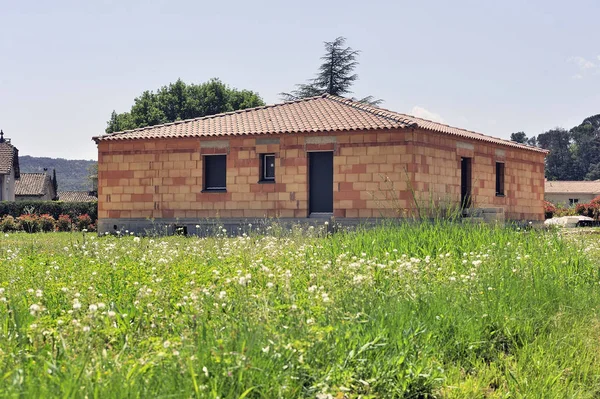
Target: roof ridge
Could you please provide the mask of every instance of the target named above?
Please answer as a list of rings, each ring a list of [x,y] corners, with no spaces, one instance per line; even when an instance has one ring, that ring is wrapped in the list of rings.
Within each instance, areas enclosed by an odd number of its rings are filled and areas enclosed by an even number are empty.
[[[165,126],[170,126],[202,120],[214,119],[236,114],[241,114],[258,110],[274,108],[290,104],[314,100],[320,98],[324,98],[328,94],[321,94],[321,95],[289,101],[284,101],[284,102],[242,109],[221,113],[192,118],[143,127],[116,132],[108,133],[98,136],[94,136],[92,139],[103,137],[115,136],[127,133],[138,132],[150,129],[159,128]]]
[[[383,117],[389,120],[403,124],[407,124],[406,122],[410,120],[410,118],[405,118],[404,120],[401,118],[396,118],[395,115],[399,115],[406,116],[387,109],[374,106],[366,103],[362,103],[358,101],[335,95],[329,94],[324,94],[323,97],[327,98],[363,111],[368,112],[376,116]]]

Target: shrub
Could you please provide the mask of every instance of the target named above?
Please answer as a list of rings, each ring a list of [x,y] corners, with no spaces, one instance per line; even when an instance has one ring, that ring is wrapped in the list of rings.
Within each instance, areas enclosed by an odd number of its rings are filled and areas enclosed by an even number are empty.
[[[18,217],[17,219],[20,226],[25,232],[30,233],[37,233],[40,229],[40,223],[39,216],[32,214],[25,214]]]
[[[65,214],[61,214],[58,218],[56,223],[57,229],[58,231],[63,232],[68,232],[72,230],[73,223],[71,218],[70,216]]]
[[[80,231],[87,230],[89,230],[92,223],[93,222],[91,218],[88,214],[82,214],[84,215],[79,215],[76,220],[77,229]]]
[[[556,207],[552,203],[548,201],[544,201],[544,208],[545,218],[547,219],[552,218],[554,214],[556,211]]]
[[[13,216],[9,215],[6,215],[0,219],[0,231],[5,232],[13,232],[19,230],[19,225],[18,223]]]
[[[51,232],[55,230],[56,222],[56,221],[51,215],[47,214],[41,214],[38,219],[41,231],[46,232]]]
[[[573,206],[569,207],[557,206],[555,211],[554,214],[555,217],[572,216],[576,216],[577,215],[576,208]]]
[[[596,198],[591,202],[587,204],[577,204],[576,209],[577,214],[590,217],[596,220],[600,219],[600,202],[594,202]]]
[[[83,214],[88,214],[92,220],[97,220],[97,202],[73,202],[51,201],[0,201],[0,216],[6,215],[10,215],[16,218],[26,213],[47,214],[51,215],[54,219],[58,219],[61,214],[69,215],[72,220]]]

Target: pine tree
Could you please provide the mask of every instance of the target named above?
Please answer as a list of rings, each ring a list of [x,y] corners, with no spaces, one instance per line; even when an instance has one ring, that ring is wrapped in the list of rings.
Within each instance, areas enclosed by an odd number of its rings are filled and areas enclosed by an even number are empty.
[[[357,57],[360,52],[359,50],[354,50],[350,47],[344,47],[346,40],[344,37],[338,37],[332,42],[325,42],[325,54],[321,59],[323,62],[316,77],[305,84],[297,84],[296,89],[289,93],[279,93],[283,100],[290,101],[321,95],[326,93],[334,95],[341,96],[352,93],[351,87],[358,78],[357,74],[353,73],[358,64]],[[368,96],[356,101],[364,102],[373,105],[379,105],[382,100]]]

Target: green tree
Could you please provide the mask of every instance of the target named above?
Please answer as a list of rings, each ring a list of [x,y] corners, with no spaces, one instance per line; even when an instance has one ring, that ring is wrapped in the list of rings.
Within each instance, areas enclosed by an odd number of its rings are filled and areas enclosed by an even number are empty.
[[[527,143],[527,137],[525,133],[521,131],[521,132],[512,133],[510,137],[510,140],[518,143],[525,144]]]
[[[114,109],[107,124],[106,132],[108,133],[115,132],[132,129],[136,126],[135,125],[129,112],[125,112],[118,115]]]
[[[344,47],[347,40],[343,37],[339,37],[331,42],[324,42],[325,46],[325,54],[321,58],[322,62],[316,77],[303,84],[297,84],[296,89],[288,93],[284,92],[279,95],[286,101],[291,101],[321,95],[326,93],[339,96],[343,96],[352,93],[351,87],[358,78],[358,76],[354,71],[358,64],[357,57],[361,51],[354,50],[350,47]],[[378,105],[383,101],[380,99],[374,99],[371,95],[358,100],[373,105]]]
[[[570,132],[560,128],[556,128],[539,135],[537,138],[538,145],[542,148],[550,151],[546,159],[546,168],[545,172],[547,180],[578,180],[579,176],[576,169],[576,163],[572,151],[572,141]]]
[[[578,175],[578,180],[582,179],[589,180],[596,180],[598,175],[598,165],[600,165],[600,115],[596,115],[585,119],[581,124],[571,129],[570,133],[573,141],[573,145],[572,149]]]
[[[201,84],[187,84],[180,79],[174,83],[164,86],[155,92],[151,91],[145,91],[138,97],[134,99],[134,103],[130,111],[119,114],[113,111],[107,124],[106,133],[115,132],[205,116],[265,105],[262,99],[257,93],[247,90],[237,90],[226,85],[216,78]]]

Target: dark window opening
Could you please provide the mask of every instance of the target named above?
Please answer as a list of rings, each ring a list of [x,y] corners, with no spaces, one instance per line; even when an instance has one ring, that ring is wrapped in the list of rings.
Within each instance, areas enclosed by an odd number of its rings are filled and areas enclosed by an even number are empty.
[[[204,155],[204,191],[226,191],[226,155]]]
[[[472,201],[471,194],[472,196],[472,159],[470,158],[461,157],[461,205],[462,209],[469,208],[471,207]]]
[[[505,194],[505,164],[500,162],[496,162],[496,196],[504,196]]]
[[[578,204],[579,200],[578,198],[570,198],[569,200],[569,204],[570,206],[574,206]]]
[[[260,157],[261,164],[260,169],[260,181],[267,182],[275,182],[275,154],[261,154]]]

